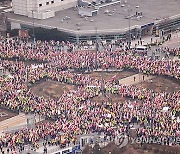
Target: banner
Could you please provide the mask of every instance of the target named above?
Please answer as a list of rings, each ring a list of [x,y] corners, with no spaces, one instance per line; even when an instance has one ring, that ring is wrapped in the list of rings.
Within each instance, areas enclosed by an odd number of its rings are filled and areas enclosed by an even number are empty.
[[[24,30],[20,29],[19,32],[19,37],[25,38],[29,38],[29,35],[27,30]]]

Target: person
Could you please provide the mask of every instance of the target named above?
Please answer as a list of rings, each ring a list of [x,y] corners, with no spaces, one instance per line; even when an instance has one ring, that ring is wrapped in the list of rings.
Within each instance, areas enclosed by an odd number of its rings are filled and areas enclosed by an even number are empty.
[[[18,149],[20,143],[30,143],[36,148],[38,148],[38,142],[42,140],[53,145],[58,145],[62,142],[59,132],[65,133],[64,145],[70,141],[76,143],[78,135],[87,134],[93,132],[103,132],[107,135],[111,135],[113,141],[117,129],[120,132],[127,133],[127,123],[132,121],[133,117],[137,117],[137,123],[143,127],[139,130],[138,135],[145,136],[167,136],[166,132],[170,135],[179,136],[173,133],[179,129],[179,124],[172,120],[167,120],[172,118],[171,115],[178,110],[178,101],[180,98],[179,92],[170,93],[164,92],[155,93],[154,91],[146,89],[141,89],[136,86],[130,85],[122,85],[118,83],[115,84],[114,80],[104,81],[104,86],[111,94],[115,93],[120,96],[134,99],[130,101],[114,102],[104,101],[102,105],[91,98],[93,98],[100,95],[102,80],[95,77],[92,77],[77,73],[71,73],[67,70],[70,68],[77,69],[87,66],[86,60],[90,62],[92,61],[92,68],[95,68],[94,53],[83,51],[72,53],[65,52],[57,54],[49,44],[45,43],[44,45],[38,48],[35,54],[30,50],[20,52],[22,48],[21,46],[17,45],[17,53],[10,50],[11,55],[7,55],[5,50],[0,49],[2,51],[1,55],[12,57],[18,56],[24,59],[26,55],[31,60],[35,59],[44,61],[49,60],[43,66],[35,65],[35,68],[25,65],[25,63],[21,61],[2,60],[0,65],[10,70],[10,71],[14,78],[7,79],[0,76],[1,81],[0,96],[2,100],[2,104],[1,105],[11,110],[18,110],[27,113],[31,112],[45,117],[51,121],[43,123],[37,125],[33,128],[22,129],[13,133],[5,133],[3,137],[0,140],[0,145],[6,148],[9,143],[13,149]],[[164,75],[179,79],[179,72],[178,70],[179,62],[167,60],[152,60],[146,57],[137,57],[127,54],[132,51],[126,51],[112,51],[110,55],[108,51],[100,52],[97,56],[99,67],[112,68],[130,68],[136,70],[141,70],[149,72],[151,74]],[[26,83],[27,79],[32,85],[44,79],[46,78],[63,83],[76,85],[78,89],[65,92],[61,97],[56,100],[49,98],[39,97],[30,90]],[[163,106],[169,106],[170,110],[166,113],[162,113]],[[150,131],[148,127],[150,124],[150,117],[153,117],[152,130]],[[92,85],[97,88],[90,88],[86,85]],[[28,69],[28,80],[25,76]],[[47,48],[46,51],[42,48]],[[84,64],[82,67],[82,60]],[[134,75],[134,82],[136,79]],[[45,153],[47,147],[45,147]]]
[[[44,146],[44,154],[47,154],[47,148],[48,147]]]

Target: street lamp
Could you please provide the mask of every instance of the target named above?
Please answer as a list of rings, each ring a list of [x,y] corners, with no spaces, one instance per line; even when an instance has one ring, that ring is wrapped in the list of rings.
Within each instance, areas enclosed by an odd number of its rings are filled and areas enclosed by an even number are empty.
[[[25,80],[27,88],[28,88],[28,82],[29,70],[28,66],[26,66],[26,80],[25,78],[26,82]]]
[[[96,48],[95,51],[96,51],[95,55],[96,53],[95,58],[95,68],[97,71],[98,66],[97,65],[97,56],[98,48],[97,35],[97,27],[95,27],[96,33]]]
[[[35,37],[34,24],[34,10],[31,10],[32,14],[33,24],[33,44],[35,44]]]
[[[101,78],[101,88],[103,100],[104,103],[105,97],[105,85],[103,75],[102,73]]]
[[[130,50],[131,42],[131,31],[130,26],[131,22],[130,24],[131,17],[130,13],[132,10],[131,11],[130,6],[128,6],[128,23],[129,31],[129,35],[128,40],[129,38],[128,46]]]

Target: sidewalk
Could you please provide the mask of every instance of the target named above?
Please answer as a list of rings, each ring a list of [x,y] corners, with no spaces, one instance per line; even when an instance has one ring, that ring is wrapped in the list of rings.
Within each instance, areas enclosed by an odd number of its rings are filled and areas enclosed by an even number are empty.
[[[149,80],[154,78],[154,76],[149,76],[139,73],[122,79],[120,81],[119,79],[119,84],[126,85],[124,84],[129,85],[133,85],[141,83],[141,82]]]
[[[155,42],[159,42],[161,40],[160,37],[156,37],[152,36],[153,37],[149,36],[145,36],[147,37],[144,37],[141,39],[142,43],[142,45],[146,45],[151,43],[151,37],[152,39],[152,43]],[[131,47],[134,48],[137,44],[138,46],[138,41],[141,41],[138,39],[134,40],[132,40],[131,43]],[[140,43],[139,45],[141,45]]]
[[[152,37],[152,42],[154,42],[158,41],[158,42],[162,40],[160,37],[150,36],[145,36],[147,37],[142,37],[141,41],[142,39],[142,45],[146,45],[151,43],[151,39]],[[172,34],[171,40],[172,39],[180,37],[180,32],[176,32],[178,33],[175,32],[173,33]],[[137,40],[132,40],[131,45],[133,47],[135,47],[135,44],[138,44],[139,39],[135,39]],[[168,40],[167,42],[169,42]]]

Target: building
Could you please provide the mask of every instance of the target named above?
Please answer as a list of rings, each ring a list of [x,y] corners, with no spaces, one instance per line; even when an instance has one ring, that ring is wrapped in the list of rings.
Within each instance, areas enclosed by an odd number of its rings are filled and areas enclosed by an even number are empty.
[[[55,15],[55,12],[69,8],[70,8],[77,5],[77,0],[12,0],[12,7],[15,14],[27,16],[33,18],[31,17],[38,19],[45,19],[56,16]]]
[[[180,1],[174,0],[154,0],[148,1],[140,0],[135,2],[134,0],[128,0],[125,4],[125,1],[121,0],[120,2],[118,1],[113,1],[113,5],[110,3],[104,7],[105,3],[99,4],[98,7],[98,12],[93,12],[97,9],[97,5],[91,5],[86,8],[84,7],[74,7],[55,12],[57,13],[54,17],[42,20],[28,18],[28,16],[21,16],[16,13],[10,12],[6,13],[7,18],[11,23],[11,28],[14,29],[16,28],[21,29],[32,29],[34,22],[34,27],[40,27],[48,29],[52,29],[56,28],[60,31],[65,32],[69,36],[69,40],[73,42],[86,41],[99,39],[108,41],[113,40],[133,38],[139,38],[145,36],[149,36],[153,35],[160,36],[176,30],[180,28]],[[90,0],[86,0],[89,6]],[[80,2],[86,3],[84,0]],[[32,15],[32,12],[29,14]],[[95,15],[92,14],[95,13]]]
[[[6,36],[7,24],[8,24],[7,19],[4,13],[1,12],[0,15],[0,36]]]

